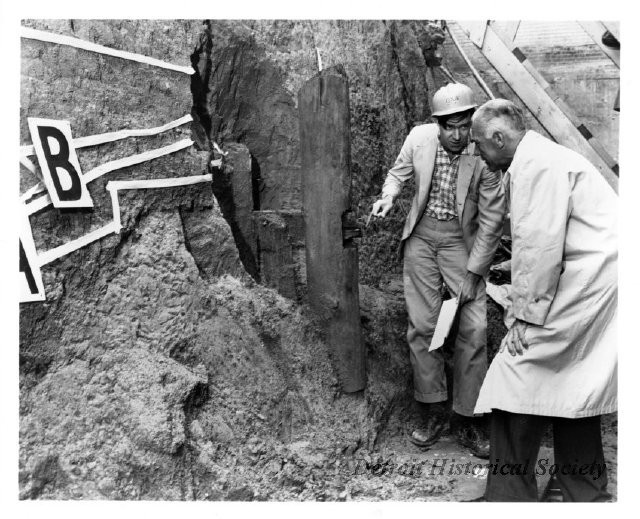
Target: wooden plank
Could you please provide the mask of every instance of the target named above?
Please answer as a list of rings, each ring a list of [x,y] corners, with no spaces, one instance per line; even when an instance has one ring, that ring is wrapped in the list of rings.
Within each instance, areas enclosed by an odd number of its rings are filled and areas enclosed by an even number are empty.
[[[246,271],[256,280],[260,280],[257,238],[252,220],[253,204],[254,206],[252,182],[251,157],[248,149],[244,144],[227,142],[227,153],[224,167],[212,164],[213,177],[212,186],[213,191],[222,213],[229,224],[241,259]]]
[[[592,134],[585,124],[580,121],[572,110],[563,99],[559,98],[554,100],[558,106],[567,116],[578,130],[581,131],[590,145],[609,167],[615,172],[617,171],[618,164],[617,160],[612,157],[605,148],[603,144],[594,136],[589,138],[588,136]]]
[[[488,26],[481,51],[541,124],[553,137],[556,141],[582,154],[599,170],[607,181],[617,193],[618,189],[618,178],[607,164],[589,144],[572,122],[552,100],[544,89],[521,63],[490,26]],[[466,30],[464,21],[458,23]]]
[[[581,27],[587,32],[594,42],[614,63],[620,69],[620,49],[613,49],[607,46],[602,43],[602,36],[607,29],[601,22],[595,21],[578,21]]]
[[[237,225],[241,236],[255,259],[258,255],[257,241],[252,220],[252,213],[254,208],[253,187],[251,164],[251,156],[249,150],[244,144],[234,143],[226,143],[225,149],[227,153],[225,163],[225,173],[229,178],[230,188],[233,201],[233,218]]]
[[[309,302],[326,323],[329,346],[339,379],[345,392],[361,391],[366,386],[365,365],[365,352],[360,323],[358,277],[358,251],[352,239],[345,239],[343,231],[343,217],[350,209],[350,120],[348,82],[342,67],[331,67],[322,71],[304,84],[298,95],[301,160],[303,175],[303,197]]]
[[[269,287],[276,289],[282,296],[295,300],[297,299],[295,283],[295,266],[292,246],[290,241],[287,223],[283,217],[274,211],[254,211],[253,216],[260,247],[260,271],[262,283]]]

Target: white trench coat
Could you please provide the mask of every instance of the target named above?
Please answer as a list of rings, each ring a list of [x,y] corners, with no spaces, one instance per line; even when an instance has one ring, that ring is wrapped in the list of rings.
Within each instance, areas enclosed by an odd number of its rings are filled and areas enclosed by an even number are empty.
[[[524,334],[529,347],[522,355],[511,356],[506,348],[495,357],[488,371],[476,404],[475,413],[483,413],[498,409],[516,413],[575,418],[592,416],[614,412],[617,408],[617,196],[593,165],[580,155],[529,130],[518,146],[505,180],[510,192],[512,247],[512,303],[514,316],[529,323]]]

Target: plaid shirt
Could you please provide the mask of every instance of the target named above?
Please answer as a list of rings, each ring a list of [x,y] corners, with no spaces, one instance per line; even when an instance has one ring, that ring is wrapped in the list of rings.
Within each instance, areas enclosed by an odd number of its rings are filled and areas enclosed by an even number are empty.
[[[456,193],[459,162],[459,155],[455,155],[451,161],[448,154],[439,142],[436,153],[435,164],[431,184],[429,199],[425,211],[425,215],[442,220],[450,220],[457,217],[456,204]],[[468,155],[469,151],[467,146],[460,154]]]

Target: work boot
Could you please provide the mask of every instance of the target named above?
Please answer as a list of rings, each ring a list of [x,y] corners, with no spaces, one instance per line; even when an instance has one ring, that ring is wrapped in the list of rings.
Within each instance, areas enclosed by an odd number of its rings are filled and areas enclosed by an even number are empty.
[[[441,403],[436,403],[430,404],[418,403],[422,410],[423,418],[423,422],[421,427],[415,428],[407,431],[408,439],[414,444],[419,447],[424,448],[428,447],[436,443],[440,438],[446,426],[446,411],[445,406]]]
[[[456,439],[460,445],[470,450],[473,455],[479,458],[485,459],[489,459],[490,455],[490,444],[488,436],[480,423],[478,418],[465,417],[461,417],[456,428]]]

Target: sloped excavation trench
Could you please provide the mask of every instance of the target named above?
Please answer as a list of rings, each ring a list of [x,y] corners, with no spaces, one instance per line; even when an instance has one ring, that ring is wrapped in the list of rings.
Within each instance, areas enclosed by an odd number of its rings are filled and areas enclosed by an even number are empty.
[[[303,286],[297,297],[284,297],[266,284],[259,240],[253,238],[245,216],[259,210],[300,210],[297,110],[278,70],[254,43],[239,41],[216,53],[208,24],[190,61],[198,72],[192,77],[193,137],[215,178],[210,200],[193,208],[136,212],[136,228],[84,257],[85,269],[66,261],[54,276],[73,278],[74,298],[64,298],[69,282],[60,282],[60,295],[45,307],[22,313],[20,365],[20,498],[27,499],[335,500],[463,500],[480,496],[485,486],[480,463],[448,436],[428,451],[421,451],[404,438],[404,427],[414,413],[406,333],[406,316],[399,272],[391,272],[376,283],[360,285],[361,322],[366,348],[367,387],[358,393],[343,394],[325,342],[324,326],[305,303]],[[210,164],[221,157],[213,147],[216,140],[223,148],[244,145],[249,172],[241,204],[230,178],[240,166],[230,154],[219,168]],[[493,355],[504,333],[501,307],[488,300],[489,350]],[[617,418],[609,416],[604,423],[606,456],[615,479]],[[465,474],[449,473],[450,463],[470,464]],[[225,220],[206,220],[212,206]],[[229,240],[211,241],[207,233],[218,232]],[[548,438],[540,457],[551,455]]]

